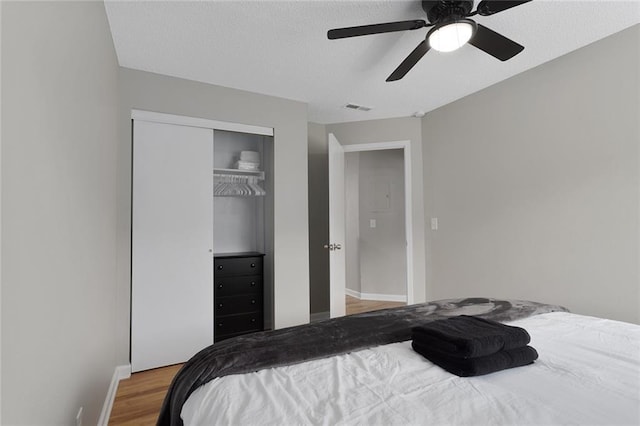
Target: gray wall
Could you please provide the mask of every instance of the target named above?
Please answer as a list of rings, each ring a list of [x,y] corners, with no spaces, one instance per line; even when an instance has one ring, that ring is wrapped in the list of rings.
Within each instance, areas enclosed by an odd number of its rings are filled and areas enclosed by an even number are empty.
[[[639,300],[639,208],[640,26],[636,26],[432,112],[423,119],[426,217],[439,217],[439,230],[429,232],[432,248],[433,297],[440,298],[484,295],[503,298],[521,298],[561,304],[578,313],[640,323]]]
[[[402,149],[360,152],[359,161],[359,256],[361,287],[361,293],[407,296],[405,205],[404,182],[404,154]],[[371,228],[370,219],[376,220],[376,228]]]
[[[307,158],[307,109],[304,103],[176,78],[122,68],[120,72],[120,95],[121,99],[118,171],[118,292],[117,310],[119,337],[118,353],[121,363],[128,362],[129,354],[130,242],[131,126],[130,114],[132,109],[151,111],[268,127],[274,127],[274,218],[274,327],[279,328],[309,322],[309,264]]]
[[[430,266],[424,262],[427,248],[425,245],[423,187],[422,121],[417,118],[392,118],[394,119],[373,120],[357,122],[330,124],[326,126],[327,133],[333,133],[342,145],[360,144],[409,140],[411,149],[411,173],[413,184],[410,195],[412,197],[413,243],[414,260],[413,267],[413,282],[414,302],[418,303],[431,298],[427,272]]]
[[[308,181],[309,193],[309,249],[310,313],[329,312],[329,261],[328,250],[322,246],[329,243],[329,230],[328,217],[329,213],[328,170],[328,155],[326,126],[315,123],[308,123],[308,163],[309,177]]]
[[[118,104],[118,67],[104,8],[102,2],[19,2],[3,2],[2,21],[2,313],[2,425],[72,425],[80,406],[84,406],[84,425],[96,424],[116,365],[116,195]]]

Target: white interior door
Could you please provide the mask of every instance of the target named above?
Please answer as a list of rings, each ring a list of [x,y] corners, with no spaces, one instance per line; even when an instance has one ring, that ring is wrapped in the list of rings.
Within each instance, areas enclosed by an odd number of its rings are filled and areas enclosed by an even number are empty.
[[[345,242],[345,188],[344,149],[332,133],[328,135],[329,174],[329,245],[328,243],[330,262],[330,317],[345,316],[345,293],[346,275],[345,252],[344,248]]]
[[[139,371],[186,361],[199,350],[213,343],[213,130],[208,129],[157,123],[136,120],[134,124],[133,166],[132,237],[132,289],[131,356],[132,371]]]

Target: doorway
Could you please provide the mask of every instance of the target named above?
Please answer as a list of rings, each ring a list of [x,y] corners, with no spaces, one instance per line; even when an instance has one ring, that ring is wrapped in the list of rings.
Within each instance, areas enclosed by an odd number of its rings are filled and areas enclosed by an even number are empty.
[[[346,296],[356,297],[355,301],[370,300],[384,307],[384,303],[413,304],[413,254],[412,245],[410,145],[409,140],[379,143],[350,145],[340,145],[338,152],[330,152],[330,235],[343,236],[329,238],[334,247],[342,245],[344,249],[330,251],[331,281],[330,285],[331,317],[344,316]],[[341,207],[339,202],[331,203],[334,198],[345,201]],[[342,179],[331,179],[342,174]],[[342,192],[343,196],[333,197]],[[334,142],[339,142],[331,135]]]
[[[345,152],[345,242],[346,271],[345,294],[361,301],[382,302],[406,302],[407,298],[406,274],[405,203],[403,151],[399,149]]]

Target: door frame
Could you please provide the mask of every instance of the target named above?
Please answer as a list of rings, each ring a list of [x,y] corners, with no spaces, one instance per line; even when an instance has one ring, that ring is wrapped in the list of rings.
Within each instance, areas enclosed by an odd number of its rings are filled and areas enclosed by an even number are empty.
[[[210,129],[214,132],[218,130],[243,133],[273,137],[273,150],[275,150],[275,129],[270,127],[223,121],[137,109],[133,108],[131,112],[131,158],[130,193],[129,220],[129,251],[128,255],[129,281],[128,295],[129,299],[128,321],[129,329],[129,360],[131,364],[132,342],[131,322],[133,317],[132,308],[132,283],[134,262],[133,257],[133,215],[134,203],[133,194],[134,182],[133,169],[134,165],[133,148],[135,142],[133,137],[134,121],[156,123]],[[265,325],[275,329],[275,317],[276,303],[275,296],[276,284],[274,279],[275,271],[275,265],[272,260],[270,264],[265,265],[264,279],[270,283],[270,295],[268,311]],[[265,226],[272,229],[271,247],[265,247],[265,252],[273,258],[273,245],[275,241],[274,220],[271,216],[271,222]],[[210,174],[213,180],[213,163]],[[212,342],[215,333],[212,329]],[[271,161],[273,163],[273,151]]]
[[[403,150],[404,166],[405,220],[406,258],[406,275],[407,305],[414,304],[414,259],[413,236],[412,204],[412,184],[411,161],[411,141],[407,140],[396,141],[342,145],[345,153],[352,152],[377,151],[380,150],[399,149]]]
[[[135,120],[155,122],[166,124],[173,124],[194,127],[199,127],[211,129],[269,136],[274,136],[274,129],[267,127],[251,125],[239,123],[221,121],[209,119],[192,117],[172,114],[148,111],[145,110],[131,109],[131,119]]]

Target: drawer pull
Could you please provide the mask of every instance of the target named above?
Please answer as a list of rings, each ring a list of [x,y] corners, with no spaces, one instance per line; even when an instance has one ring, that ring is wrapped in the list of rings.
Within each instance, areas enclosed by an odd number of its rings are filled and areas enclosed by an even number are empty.
[[[223,265],[218,265],[217,268],[218,270],[222,270],[223,269]]]
[[[251,287],[255,287],[256,284],[255,281],[252,281],[250,284]]]
[[[223,323],[219,323],[216,325],[220,328],[223,327]]]
[[[253,317],[251,320],[251,323],[255,323],[256,321],[255,317],[254,319]]]
[[[253,269],[254,267],[255,269],[256,265],[255,263],[251,263],[250,265]]]
[[[251,304],[256,304],[256,300],[251,300]]]
[[[218,308],[222,308],[223,306],[223,305],[221,302],[219,305],[218,303]]]
[[[220,289],[224,287],[224,285],[223,284],[219,284],[218,287],[219,289],[220,287]]]

